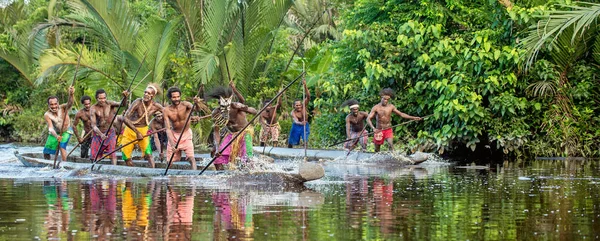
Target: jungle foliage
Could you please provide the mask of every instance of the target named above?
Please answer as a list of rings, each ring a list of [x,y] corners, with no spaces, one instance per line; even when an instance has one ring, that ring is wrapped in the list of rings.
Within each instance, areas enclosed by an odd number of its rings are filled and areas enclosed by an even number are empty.
[[[139,68],[135,86],[155,82],[166,88],[175,84],[184,90],[183,96],[191,98],[201,85],[212,87],[233,81],[242,92],[251,106],[261,107],[262,100],[273,97],[282,86],[306,70],[306,78],[313,97],[311,104],[311,146],[320,148],[345,138],[344,119],[348,109],[339,108],[342,102],[351,98],[359,99],[363,112],[379,102],[379,89],[390,87],[397,91],[392,103],[401,111],[414,116],[432,116],[422,121],[397,127],[395,131],[397,146],[406,151],[424,150],[453,155],[469,155],[474,152],[487,155],[599,156],[600,119],[598,115],[598,82],[595,75],[600,59],[600,40],[596,23],[600,4],[557,0],[550,1],[470,0],[358,0],[351,3],[334,0],[225,0],[77,0],[29,1],[15,0],[0,10],[0,71],[3,77],[0,87],[0,129],[5,140],[41,141],[46,96],[57,94],[65,101],[68,82],[72,79],[79,52],[83,50],[76,95],[91,94],[99,87],[107,89],[110,98],[118,98]],[[280,119],[286,127],[292,100],[302,98],[301,86],[295,86],[285,94]],[[141,87],[133,90],[133,98],[141,96]],[[394,117],[393,124],[403,123],[402,118]],[[197,129],[207,131],[209,123]]]

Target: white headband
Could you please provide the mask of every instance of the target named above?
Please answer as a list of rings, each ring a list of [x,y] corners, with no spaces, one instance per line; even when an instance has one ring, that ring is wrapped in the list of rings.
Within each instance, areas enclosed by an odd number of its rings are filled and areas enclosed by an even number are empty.
[[[148,88],[150,88],[154,90],[154,94],[157,94],[158,92],[156,88],[157,87],[155,87],[152,85],[148,85],[147,89]]]
[[[350,109],[355,108],[359,108],[359,105],[358,104],[354,104],[354,105],[349,106]]]

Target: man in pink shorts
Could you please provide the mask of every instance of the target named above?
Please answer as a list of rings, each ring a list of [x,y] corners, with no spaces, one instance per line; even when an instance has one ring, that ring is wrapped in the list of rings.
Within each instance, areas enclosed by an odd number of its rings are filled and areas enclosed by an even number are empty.
[[[186,155],[186,159],[190,162],[192,171],[197,169],[197,168],[194,156],[194,147],[192,139],[192,134],[189,121],[186,126],[186,121],[188,116],[192,110],[193,106],[190,102],[181,100],[181,90],[176,87],[172,87],[167,90],[167,98],[171,100],[171,105],[164,107],[163,112],[165,126],[168,139],[166,160],[169,161],[174,152],[174,155],[171,162],[179,161],[181,158],[181,151],[184,151]],[[200,110],[202,99],[194,96],[194,101],[196,104],[196,110]],[[177,146],[177,142],[181,137],[181,140]]]
[[[386,88],[380,91],[381,102],[373,107],[367,118],[367,124],[375,131],[373,141],[375,145],[375,152],[379,152],[382,144],[387,141],[389,146],[389,150],[393,152],[393,132],[391,128],[391,117],[392,113],[399,115],[403,118],[415,120],[422,120],[422,118],[420,117],[411,116],[397,110],[395,106],[389,103],[390,98],[394,97],[394,91],[390,88]],[[376,117],[376,127],[373,126],[371,119]]]

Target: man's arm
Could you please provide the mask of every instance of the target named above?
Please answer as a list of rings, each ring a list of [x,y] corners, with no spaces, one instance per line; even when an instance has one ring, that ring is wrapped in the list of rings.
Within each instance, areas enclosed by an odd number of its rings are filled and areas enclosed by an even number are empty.
[[[351,134],[350,136],[350,129],[351,125],[350,118],[350,114],[345,118],[346,120],[346,130],[347,138],[350,138]]]
[[[60,143],[61,140],[61,136],[58,135],[55,130],[52,122],[50,118],[46,112],[44,115],[44,119],[46,120],[48,127],[49,134],[54,136]]]
[[[293,123],[294,123],[298,125],[303,125],[303,123],[299,121],[295,114],[294,115],[294,111],[293,109],[290,113],[291,117],[292,115]]]
[[[310,93],[307,87],[306,81],[307,80],[303,79],[303,85],[305,93],[304,106],[305,111],[308,111],[308,107],[310,99],[311,98]]]
[[[77,126],[81,117],[81,111],[78,111],[74,118],[74,122],[72,123],[72,127],[74,134],[77,139],[79,143],[80,143],[84,140],[80,137]]]
[[[282,103],[282,96],[284,95],[280,95],[277,100],[275,107],[276,108],[272,111],[276,112],[277,109],[279,109]]]
[[[368,115],[367,118],[367,122],[369,126],[370,126],[372,130],[376,131],[376,129],[373,125],[371,119],[373,119],[375,116],[376,112],[376,108],[374,106],[371,111]]]
[[[171,128],[171,122],[169,118],[170,112],[169,108],[163,108],[162,111],[163,113],[164,125],[166,129],[167,139],[170,146],[174,149],[176,143],[173,143],[174,135],[173,137],[173,132]],[[175,151],[177,150],[172,150]]]
[[[232,80],[230,83],[230,87],[231,87],[233,92],[238,99],[238,103],[239,102],[243,104],[245,103],[245,99],[244,98],[241,94],[237,89],[234,84]]]
[[[110,107],[117,107],[121,105],[121,103],[123,103],[123,107],[127,108],[129,103],[128,100],[129,94],[130,93],[126,90],[122,92],[123,98],[121,102],[112,101],[108,101],[106,102],[112,106]]]
[[[92,131],[96,133],[96,135],[100,136],[103,140],[104,139],[104,135],[97,126],[96,113],[96,111],[94,107],[92,107],[90,111],[90,120],[92,128]]]
[[[69,111],[73,105],[74,101],[74,92],[75,90],[73,86],[70,86],[69,89],[69,97],[67,103],[64,105],[65,111]]]
[[[394,107],[393,112],[394,113],[398,115],[403,118],[408,119],[415,120],[419,120],[423,119],[421,117],[417,117],[409,115],[399,111],[396,107]]]
[[[133,130],[136,134],[137,141],[138,140],[142,140],[143,138],[143,134],[140,133],[135,126],[131,120],[125,116],[121,115],[119,115],[118,114],[117,119],[123,123],[128,127]]]

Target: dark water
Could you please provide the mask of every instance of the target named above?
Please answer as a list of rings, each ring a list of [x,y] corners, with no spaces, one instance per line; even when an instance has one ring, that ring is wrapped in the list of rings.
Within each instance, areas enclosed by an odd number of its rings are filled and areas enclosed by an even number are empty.
[[[0,240],[290,240],[594,240],[600,240],[600,168],[594,161],[534,161],[505,164],[499,168],[477,170],[458,168],[441,161],[426,162],[418,167],[392,168],[360,163],[356,165],[330,163],[326,164],[327,175],[325,179],[307,183],[306,189],[280,190],[258,186],[232,187],[222,180],[179,178],[135,179],[92,175],[74,176],[65,171],[24,168],[6,158],[0,165]]]

